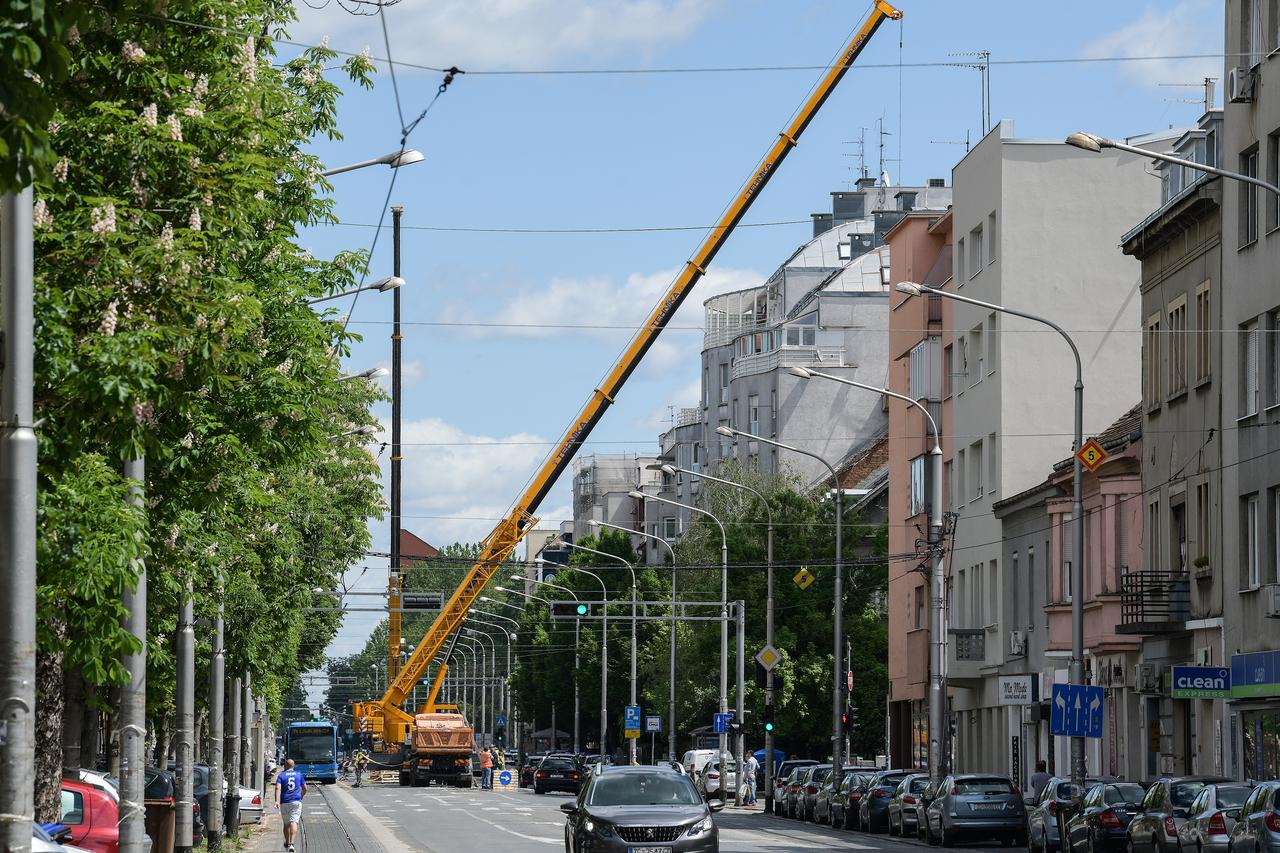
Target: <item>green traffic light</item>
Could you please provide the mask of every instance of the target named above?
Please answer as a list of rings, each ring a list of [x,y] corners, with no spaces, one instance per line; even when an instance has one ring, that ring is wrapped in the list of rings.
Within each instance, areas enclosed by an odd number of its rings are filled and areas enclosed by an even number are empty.
[[[771,722],[765,722],[764,728],[766,732],[772,732],[774,729],[774,724]]]
[[[576,607],[577,614],[581,616],[583,615],[587,615],[588,611],[588,606],[580,602]]]

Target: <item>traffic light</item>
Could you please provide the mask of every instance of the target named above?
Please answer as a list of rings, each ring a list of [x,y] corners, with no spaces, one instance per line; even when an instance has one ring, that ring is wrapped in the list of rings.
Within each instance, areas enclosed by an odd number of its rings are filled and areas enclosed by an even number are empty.
[[[551,618],[556,619],[574,619],[591,615],[591,605],[585,602],[563,601],[554,601],[551,606]]]
[[[762,717],[763,728],[765,732],[770,733],[774,731],[774,707],[771,703],[764,706]]]
[[[741,733],[742,727],[740,722],[736,720],[731,720],[728,724],[728,734],[735,737]]]
[[[495,728],[494,736],[496,744],[501,747],[505,744],[506,728],[501,726]]]

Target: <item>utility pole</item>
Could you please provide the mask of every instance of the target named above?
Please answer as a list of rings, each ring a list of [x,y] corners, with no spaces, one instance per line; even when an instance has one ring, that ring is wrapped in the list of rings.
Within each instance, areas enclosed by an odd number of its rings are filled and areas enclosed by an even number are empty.
[[[226,835],[233,838],[237,835],[239,823],[239,806],[238,789],[241,783],[239,755],[240,713],[240,704],[242,693],[242,679],[238,676],[231,681],[228,699],[228,709],[226,723],[227,736],[225,742],[224,763],[226,770],[228,797],[225,826]]]
[[[120,853],[143,853],[145,821],[145,743],[147,607],[147,579],[144,567],[140,572],[135,589],[124,594],[125,628],[139,643],[139,652],[124,654],[123,662],[130,681],[120,689],[121,753],[119,843]],[[124,475],[135,482],[131,487],[131,500],[140,508],[145,507],[145,459],[139,458],[125,461]]]
[[[387,681],[389,687],[399,667],[399,642],[401,638],[401,593],[403,589],[403,578],[401,572],[401,528],[402,460],[401,435],[402,367],[401,300],[400,287],[392,292],[393,310],[393,322],[391,338],[392,410],[390,470],[390,568],[388,585],[389,599],[389,635]],[[393,205],[391,209],[393,220],[393,275],[399,277],[401,273],[401,221],[404,208],[400,205]]]
[[[744,761],[745,699],[745,601],[739,600],[734,603],[737,611],[737,700],[736,717],[738,728],[735,744],[736,760],[740,776]],[[734,793],[735,801],[738,805],[742,804],[743,779],[737,779]]]
[[[176,708],[177,738],[175,753],[175,797],[176,803],[175,836],[175,853],[190,853],[193,843],[193,755],[195,735],[194,730],[194,663],[195,651],[192,583],[187,580],[181,599],[176,641],[177,663],[175,704]]]
[[[0,336],[4,341],[0,354],[0,567],[0,689],[6,701],[2,718],[7,736],[0,738],[0,849],[25,852],[31,849],[33,814],[35,672],[36,496],[37,443],[33,423],[33,191],[29,188],[4,194],[0,204]]]
[[[209,814],[205,815],[207,848],[211,852],[220,850],[223,825],[224,802],[221,796],[224,776],[223,767],[224,701],[225,674],[224,628],[221,596],[213,626],[208,696],[209,718],[208,744],[209,788]]]
[[[254,704],[251,677],[250,672],[246,669],[243,674],[241,703],[242,711],[241,717],[240,750],[239,760],[240,764],[239,778],[247,785],[251,780],[251,738]]]

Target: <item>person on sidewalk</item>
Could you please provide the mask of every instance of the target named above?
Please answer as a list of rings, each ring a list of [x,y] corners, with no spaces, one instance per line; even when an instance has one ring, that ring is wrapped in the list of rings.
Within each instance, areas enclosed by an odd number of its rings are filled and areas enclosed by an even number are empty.
[[[487,790],[492,790],[493,764],[493,759],[489,750],[485,749],[480,751],[480,764],[482,772],[482,781],[481,788]]]
[[[307,788],[304,775],[295,769],[294,759],[286,759],[284,772],[278,773],[275,784],[275,805],[281,814],[286,853],[295,853],[295,842],[301,818],[301,805]]]
[[[1045,760],[1036,761],[1035,770],[1030,779],[1031,787],[1031,792],[1038,798],[1042,790],[1047,784],[1051,777],[1047,770],[1047,764]]]
[[[758,761],[753,753],[748,753],[743,764],[743,771],[745,779],[746,789],[746,794],[745,805],[752,806],[756,806],[756,791],[757,773],[760,766]]]

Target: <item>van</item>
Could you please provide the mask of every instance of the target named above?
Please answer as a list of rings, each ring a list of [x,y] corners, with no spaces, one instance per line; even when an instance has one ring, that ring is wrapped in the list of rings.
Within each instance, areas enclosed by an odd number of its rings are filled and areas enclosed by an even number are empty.
[[[696,782],[696,774],[708,761],[719,759],[719,749],[695,749],[684,752],[682,763],[688,776]]]

